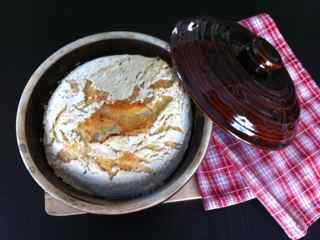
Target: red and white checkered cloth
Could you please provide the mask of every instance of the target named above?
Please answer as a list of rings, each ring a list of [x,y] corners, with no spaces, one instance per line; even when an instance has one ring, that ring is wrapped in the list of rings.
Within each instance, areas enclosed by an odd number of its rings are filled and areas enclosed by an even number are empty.
[[[283,229],[290,238],[299,239],[305,235],[309,226],[320,216],[320,90],[289,47],[271,17],[265,13],[239,22],[253,32],[269,41],[279,52],[286,67],[295,85],[301,108],[300,119],[297,128],[297,135],[292,143],[284,149],[276,151],[266,151],[255,148],[227,134],[218,127],[214,126],[210,145],[205,158],[197,173],[198,184],[203,198],[205,210],[224,207],[243,202],[253,198],[257,198]]]

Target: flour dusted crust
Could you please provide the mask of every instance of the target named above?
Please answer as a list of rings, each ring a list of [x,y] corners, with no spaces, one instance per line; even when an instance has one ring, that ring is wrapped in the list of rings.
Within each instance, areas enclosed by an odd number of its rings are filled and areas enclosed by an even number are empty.
[[[63,79],[49,100],[48,106],[44,116],[44,144],[48,162],[59,176],[67,183],[78,189],[93,195],[117,199],[132,197],[146,193],[162,184],[165,179],[173,172],[182,158],[188,143],[191,127],[191,108],[189,98],[180,85],[176,76],[166,62],[157,58],[152,58],[136,55],[116,55],[96,59],[79,66]]]

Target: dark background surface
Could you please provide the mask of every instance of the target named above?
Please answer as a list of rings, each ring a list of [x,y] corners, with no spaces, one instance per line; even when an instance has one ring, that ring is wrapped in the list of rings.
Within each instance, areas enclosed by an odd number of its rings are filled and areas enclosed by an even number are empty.
[[[209,15],[226,19],[237,20],[263,12],[269,13],[275,20],[289,44],[314,78],[320,80],[319,60],[320,24],[320,1],[252,1],[234,1],[218,0],[207,4],[200,1],[166,3],[162,1],[150,1],[141,5],[135,1],[104,1],[99,2],[89,1],[26,1],[1,3],[0,24],[1,28],[0,49],[1,88],[0,101],[1,150],[0,197],[0,240],[15,239],[120,239],[249,239],[287,239],[282,230],[256,200],[228,208],[204,212],[200,201],[195,201],[159,206],[142,212],[124,216],[106,216],[88,215],[68,217],[49,217],[44,211],[43,193],[25,170],[17,149],[15,137],[15,116],[19,98],[25,84],[36,67],[47,57],[56,50],[66,44],[81,37],[98,32],[117,30],[126,30],[146,33],[167,40],[174,25],[181,18],[197,15]],[[320,219],[310,229],[306,239],[320,239]]]

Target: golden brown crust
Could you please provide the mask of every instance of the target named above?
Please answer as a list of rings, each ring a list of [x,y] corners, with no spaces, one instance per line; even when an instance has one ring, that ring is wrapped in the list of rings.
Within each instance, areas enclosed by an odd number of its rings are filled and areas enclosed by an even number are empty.
[[[79,124],[77,130],[87,142],[104,142],[108,137],[118,135],[133,135],[147,131],[153,124],[156,120],[158,116],[172,100],[172,97],[164,96],[159,99],[149,104],[139,103],[129,103],[121,101],[110,103],[106,103],[89,118]]]
[[[150,88],[156,90],[154,89],[165,88],[169,88],[173,85],[174,81],[172,80],[159,80],[154,83],[150,85]]]

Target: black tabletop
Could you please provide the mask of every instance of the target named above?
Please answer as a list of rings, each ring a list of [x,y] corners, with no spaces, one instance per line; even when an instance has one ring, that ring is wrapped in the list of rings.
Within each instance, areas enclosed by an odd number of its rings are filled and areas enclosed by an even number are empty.
[[[25,170],[17,149],[15,135],[15,114],[21,92],[31,74],[42,61],[57,49],[74,40],[93,33],[116,30],[124,30],[142,32],[168,40],[173,26],[179,19],[190,16],[207,15],[233,20],[237,20],[264,12],[269,13],[275,20],[289,44],[311,74],[316,80],[320,78],[319,62],[320,22],[320,2],[315,0],[311,1],[232,1],[222,0],[205,3],[198,1],[169,2],[159,1],[149,1],[143,4],[136,1],[32,1],[28,1],[2,3],[0,16],[1,36],[0,43],[1,65],[1,112],[0,116],[1,138],[0,210],[0,240],[15,239],[117,239],[216,239],[257,239],[261,240],[280,239],[287,239],[284,233],[258,201],[254,200],[236,206],[205,212],[200,200],[159,206],[145,211],[124,216],[105,216],[89,215],[66,217],[48,217],[44,210],[43,192]],[[320,239],[320,219],[310,229],[306,239]]]

